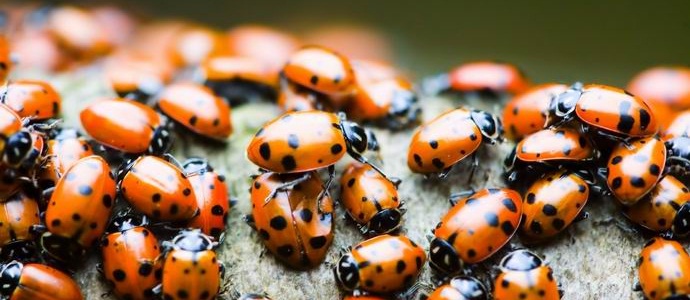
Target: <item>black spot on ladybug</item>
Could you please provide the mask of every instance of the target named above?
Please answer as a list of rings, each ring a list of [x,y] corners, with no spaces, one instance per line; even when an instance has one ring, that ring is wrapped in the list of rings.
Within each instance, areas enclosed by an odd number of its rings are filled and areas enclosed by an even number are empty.
[[[189,296],[187,291],[182,289],[180,289],[179,291],[178,289],[177,296],[182,299],[187,299]]]
[[[543,229],[541,225],[538,221],[534,221],[534,219],[530,224],[530,231],[531,231],[536,234],[541,234],[543,233]]]
[[[337,84],[342,80],[342,76],[340,75],[338,75],[333,78],[333,83]]]
[[[197,116],[193,115],[195,116],[192,116],[189,120],[189,124],[193,126],[195,126],[195,125],[197,121]]]
[[[376,265],[376,269],[377,273],[381,273],[383,272],[383,268],[379,265]]]
[[[470,140],[474,141],[477,140],[477,135],[475,133],[471,133],[469,137],[470,139]]]
[[[217,118],[216,118],[212,121],[212,125],[215,127],[216,127],[220,124],[220,120]]]
[[[271,237],[270,236],[269,233],[265,230],[264,229],[260,229],[259,231],[259,235],[260,235],[262,239],[267,240]]]
[[[93,222],[89,224],[89,227],[92,229],[96,229],[98,226],[98,224],[94,222]]]
[[[55,219],[51,221],[51,225],[56,227],[59,226],[60,226],[61,222],[59,219]]]
[[[418,154],[414,154],[413,157],[415,162],[419,167],[423,167],[422,159],[421,158]]]
[[[491,212],[487,212],[484,216],[485,219],[489,226],[496,227],[499,225],[499,221],[498,217],[495,213]]]
[[[224,210],[222,206],[217,204],[218,205],[214,205],[211,209],[212,214],[216,216],[222,216],[224,214]]]
[[[294,251],[293,247],[290,245],[285,245],[277,248],[277,250],[278,254],[285,257],[289,257]]]
[[[587,145],[587,141],[585,137],[584,136],[580,136],[578,139],[579,146],[582,148],[585,148]]]
[[[141,264],[138,271],[139,275],[144,276],[144,277],[148,276],[152,273],[153,269],[153,265],[149,262],[145,262]]]
[[[509,221],[505,221],[501,224],[501,228],[504,233],[509,236],[513,234],[515,230],[515,229],[511,222]]]
[[[516,106],[515,106],[512,111],[513,115],[517,115],[519,112],[519,108]]]
[[[641,108],[639,109],[640,125],[640,129],[642,130],[646,130],[651,120],[651,117],[649,113],[646,109]]]
[[[338,144],[334,144],[331,148],[330,150],[333,155],[339,154],[343,149],[342,145]]]
[[[112,275],[115,280],[120,282],[125,280],[126,276],[125,272],[124,271],[120,269],[117,269],[113,271]]]
[[[622,178],[620,177],[615,177],[611,182],[611,188],[613,189],[617,189],[621,187],[622,183]]]
[[[649,170],[650,174],[655,175],[653,176],[658,176],[660,173],[660,167],[658,165],[654,164],[652,164],[651,166],[650,164]]]
[[[364,219],[364,213],[360,213],[358,216],[359,219]]]
[[[157,203],[160,202],[161,198],[161,195],[158,193],[156,193],[152,195],[152,201],[153,203]]]
[[[509,287],[510,284],[508,280],[504,279],[501,281],[501,285],[504,289],[505,288]]]
[[[472,258],[476,256],[476,251],[473,249],[469,249],[467,252],[468,257]]]
[[[517,212],[517,208],[515,204],[512,199],[508,198],[504,198],[502,201],[502,203],[509,211],[513,212]]]
[[[438,142],[435,140],[433,140],[429,142],[430,147],[433,149],[437,149],[438,147]]]
[[[177,204],[171,204],[169,211],[170,214],[173,215],[177,214],[179,212],[179,208]]]
[[[185,188],[182,193],[183,193],[184,196],[189,196],[191,194],[191,190],[189,188]]]
[[[581,185],[578,186],[578,191],[581,193],[585,193],[586,191],[586,186],[581,184]]]
[[[265,160],[269,160],[271,155],[270,147],[268,143],[262,143],[259,148],[259,152],[263,159]]]
[[[362,202],[365,202],[369,199],[365,196],[361,198]]]
[[[365,285],[368,287],[373,287],[374,283],[373,280],[368,279],[365,281]]]
[[[205,291],[200,294],[200,298],[201,300],[208,299],[210,297],[210,293],[209,291]]]
[[[307,223],[308,223],[312,220],[313,216],[313,214],[311,210],[305,208],[300,211],[300,216],[303,221]]]
[[[552,226],[557,230],[562,230],[565,225],[565,221],[559,218],[555,218],[552,222]]]
[[[4,62],[0,62],[0,69],[5,70],[7,69],[7,64]]]
[[[632,178],[631,176],[630,182],[632,186],[640,188],[645,187],[645,182],[643,178],[635,176],[633,176]]]
[[[613,165],[615,165],[621,162],[622,161],[622,157],[620,156],[614,156],[616,157],[612,158],[611,163]]]
[[[658,225],[661,226],[665,226],[666,224],[666,220],[663,218],[661,218],[657,220]]]
[[[542,209],[543,213],[548,216],[555,216],[557,213],[557,208],[554,206],[550,204],[545,204]]]
[[[313,75],[310,79],[310,83],[313,85],[317,85],[318,84],[318,80],[319,80],[318,76]]]
[[[74,213],[72,216],[72,220],[77,221],[81,220],[81,216],[77,213]]]
[[[325,246],[327,239],[325,236],[318,236],[316,237],[312,237],[309,241],[311,247],[315,249],[319,249]]]
[[[417,256],[415,259],[416,267],[418,269],[420,269],[422,266],[423,262],[421,257]]]
[[[442,169],[446,166],[445,165],[440,159],[436,158],[435,157],[432,161],[432,164],[438,169]]]
[[[634,124],[635,120],[628,112],[631,107],[631,101],[622,101],[619,106],[619,122],[617,128],[620,132],[627,133],[631,130]]]
[[[526,199],[528,204],[534,204],[536,199],[535,194],[533,193],[528,193],[527,197]]]
[[[347,185],[347,186],[351,188],[354,185],[355,181],[355,180],[356,179],[352,178],[348,180]]]
[[[296,149],[299,147],[299,140],[297,135],[293,134],[289,134],[287,139],[289,147]]]
[[[296,167],[296,162],[293,156],[291,155],[287,155],[282,158],[281,163],[284,169],[288,172],[294,170]]]
[[[270,225],[273,229],[280,230],[284,229],[287,225],[287,222],[285,218],[281,216],[276,216],[270,220]]]
[[[396,272],[399,274],[403,273],[406,267],[406,263],[402,260],[398,260],[398,261],[396,265]]]
[[[83,196],[90,196],[93,191],[93,190],[90,186],[82,185],[83,186],[79,186],[78,189],[79,193]]]

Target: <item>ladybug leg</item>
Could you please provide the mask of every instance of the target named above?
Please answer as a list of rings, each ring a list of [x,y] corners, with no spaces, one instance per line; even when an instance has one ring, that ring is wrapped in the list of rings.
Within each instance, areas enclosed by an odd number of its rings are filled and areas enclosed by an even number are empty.
[[[453,165],[446,168],[440,173],[439,173],[437,177],[440,179],[442,179],[446,178],[451,171],[453,167]]]
[[[334,165],[332,165],[328,167],[328,171],[329,177],[322,189],[317,198],[318,203],[317,204],[318,212],[322,214],[321,206],[321,202],[324,197],[325,196],[329,194],[329,190],[333,181],[335,177],[335,169]]]
[[[578,222],[583,221],[589,218],[589,212],[583,211],[577,215],[573,221],[574,222]]]
[[[264,205],[267,205],[277,194],[279,192],[288,190],[292,188],[296,185],[308,180],[312,173],[308,172],[303,174],[298,178],[297,179],[286,182],[283,183],[271,191],[264,201]]]
[[[473,182],[473,178],[476,171],[479,165],[479,162],[475,151],[472,155],[472,161],[470,173],[467,184],[471,184]]]

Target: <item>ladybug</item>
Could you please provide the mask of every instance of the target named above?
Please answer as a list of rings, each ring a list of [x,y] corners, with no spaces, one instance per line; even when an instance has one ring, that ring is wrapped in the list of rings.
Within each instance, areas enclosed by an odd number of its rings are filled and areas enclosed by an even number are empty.
[[[238,300],[270,300],[272,299],[265,294],[257,294],[251,293],[249,294],[244,294],[239,297]]]
[[[546,119],[552,98],[567,90],[567,85],[552,83],[548,83],[535,86],[526,91],[515,96],[507,103],[503,111],[502,121],[503,125],[506,130],[506,137],[512,140],[517,141],[524,137],[542,129],[546,123]]]
[[[40,224],[39,207],[37,202],[22,192],[18,192],[10,197],[4,202],[0,202],[0,234],[0,245],[1,251],[0,256],[4,259],[20,259],[25,260],[31,258],[35,254],[33,226]]]
[[[22,166],[32,167],[37,161],[42,150],[35,147],[40,147],[43,142],[41,135],[37,134],[33,129],[24,127],[22,120],[8,105],[0,104],[0,151],[2,154],[2,162],[11,168],[18,168]],[[36,140],[40,138],[40,142]],[[35,153],[38,149],[39,153]]]
[[[306,88],[290,82],[282,76],[280,79],[280,85],[279,92],[276,103],[284,112],[305,111],[314,110],[333,111],[335,110],[330,104],[328,97],[323,94],[315,92]]]
[[[0,203],[8,199],[22,188],[22,181],[16,179],[20,176],[16,170],[10,168],[4,164],[0,164]]]
[[[219,261],[213,248],[218,244],[211,242],[211,238],[196,230],[186,230],[179,233],[172,241],[172,249],[165,254],[163,266],[162,284],[153,290],[162,294],[164,299],[213,299],[219,293],[224,272],[223,264]]]
[[[676,298],[680,299],[690,297],[690,257],[682,245],[675,241],[665,239],[661,237],[654,237],[646,243],[641,252],[638,264],[639,287],[643,291],[645,298],[651,300],[672,299]]]
[[[203,62],[201,66],[201,70],[205,85],[212,89],[215,93],[229,100],[231,106],[238,105],[256,98],[271,99],[275,99],[277,83],[275,75],[268,66],[255,58],[248,57],[226,56],[212,57]]]
[[[160,255],[159,242],[155,235],[145,227],[147,220],[143,217],[121,214],[112,221],[108,228],[108,233],[101,240],[101,252],[103,264],[99,267],[105,279],[113,286],[115,294],[122,299],[150,299],[154,298],[153,288],[160,284],[162,272],[160,263],[158,261]]]
[[[118,189],[123,197],[137,210],[156,220],[165,221],[186,221],[199,214],[199,209],[192,189],[192,185],[186,174],[179,168],[169,162],[158,157],[144,155],[128,163],[126,167],[118,173]]]
[[[143,104],[123,99],[111,99],[94,102],[81,111],[80,116],[81,123],[86,132],[96,141],[108,147],[130,154],[153,153],[158,154],[167,152],[172,143],[172,137],[166,125],[160,116],[151,108]]]
[[[30,150],[24,158],[22,158],[18,165],[11,164],[11,166],[18,168],[22,168],[23,170],[27,170],[33,178],[34,167],[42,164],[45,158],[47,147],[45,139],[43,134],[35,131],[31,131],[30,133],[32,144]]]
[[[595,130],[597,134],[616,140],[640,137],[646,137],[654,135],[658,129],[657,120],[652,111],[645,101],[621,89],[604,85],[593,84],[583,85],[579,83],[575,83],[566,91],[554,98],[550,105],[548,120],[548,125],[557,125],[566,123],[575,118],[581,122],[586,129]]]
[[[79,300],[84,299],[78,284],[68,275],[56,269],[45,265],[33,263],[26,264],[16,261],[12,261],[0,266],[0,295],[4,299],[14,300],[29,299],[75,300]]]
[[[651,231],[665,233],[669,231],[675,235],[680,236],[686,236],[690,231],[690,192],[686,186],[672,175],[665,175],[653,188],[649,193],[632,206],[623,206],[622,210],[625,216],[633,222]]]
[[[355,162],[349,165],[345,170],[341,178],[341,198],[339,202],[343,205],[349,217],[357,223],[360,227],[361,232],[368,234],[380,234],[392,232],[398,230],[402,224],[402,216],[404,212],[402,200],[399,199],[397,188],[399,181],[394,183],[386,179],[367,165]]]
[[[363,291],[375,293],[390,293],[402,291],[412,286],[417,279],[426,260],[426,256],[422,247],[417,244],[406,236],[395,236],[384,234],[364,241],[358,244],[340,258],[334,269],[336,280],[341,287],[348,291]]]
[[[38,227],[39,231],[48,231],[43,233],[40,240],[43,251],[52,258],[65,263],[79,260],[92,245],[104,232],[114,204],[116,192],[115,178],[111,172],[109,166],[104,159],[98,156],[88,156],[77,161],[64,175],[57,183],[50,197],[45,213],[45,227]]]
[[[72,6],[59,6],[50,9],[50,11],[45,28],[56,38],[60,46],[76,57],[82,60],[91,60],[110,51],[113,46],[108,37],[104,28],[98,22],[92,13],[86,10]]]
[[[557,283],[553,275],[553,270],[542,262],[542,259],[535,254],[525,249],[520,249],[512,252],[505,256],[500,263],[500,272],[494,282],[494,299],[498,300],[521,299],[546,299],[553,300],[561,298],[561,293]]]
[[[658,66],[643,71],[637,74],[630,82],[627,87],[630,92],[652,103],[661,103],[669,106],[676,110],[690,108],[690,68],[682,66]]]
[[[599,153],[594,147],[586,135],[577,130],[566,127],[560,128],[549,128],[538,131],[527,136],[517,144],[504,161],[508,182],[513,183],[519,181],[520,176],[527,176],[538,172],[533,172],[536,170],[568,164],[573,165],[580,165],[584,162],[589,162],[594,160],[599,157]]]
[[[173,67],[164,61],[139,53],[128,53],[112,57],[106,64],[104,72],[108,82],[116,94],[120,97],[143,101],[158,93],[162,87],[172,79],[173,73]]]
[[[301,175],[265,173],[256,177],[250,191],[252,202],[252,214],[246,218],[249,225],[257,231],[264,244],[279,260],[296,269],[306,269],[316,267],[323,261],[332,242],[334,229],[333,214],[333,202],[328,194],[323,194],[323,184],[317,174],[312,172],[308,174],[307,180],[290,189],[275,194],[271,201],[265,204],[265,200],[275,189]]]
[[[370,165],[378,172],[385,176],[379,168],[369,162],[362,154],[367,150],[379,151],[379,146],[374,134],[356,123],[344,120],[344,116],[320,111],[303,111],[284,114],[266,124],[257,132],[247,148],[247,155],[250,161],[262,168],[273,172],[284,173],[306,172],[331,166],[341,159],[346,152],[357,161]]]
[[[509,189],[490,188],[481,190],[477,192],[470,191],[451,195],[451,202],[453,206],[442,218],[433,231],[434,237],[429,246],[430,265],[433,269],[442,273],[451,275],[459,273],[462,269],[464,264],[474,264],[485,260],[495,253],[507,243],[517,230],[522,212],[522,199],[516,191]]]
[[[42,187],[49,187],[54,186],[57,181],[61,178],[66,171],[80,159],[94,154],[93,149],[85,138],[81,137],[79,133],[74,129],[61,129],[54,139],[48,139],[47,146],[45,163],[41,165],[40,177]]]
[[[664,143],[667,150],[667,163],[669,171],[686,175],[690,170],[690,137],[681,136],[674,138],[668,140]]]
[[[297,38],[285,32],[274,28],[258,25],[240,25],[229,30],[226,34],[226,38],[232,55],[243,57],[248,57],[259,61],[266,65],[272,73],[274,78],[278,78],[278,74],[289,58],[292,53],[299,49],[300,43]]]
[[[447,283],[436,288],[426,299],[429,300],[489,300],[489,294],[484,284],[476,278],[468,276],[458,276],[453,278]]]
[[[633,140],[629,145],[621,143],[613,149],[609,159],[606,171],[607,179],[607,185],[614,196],[624,205],[629,206],[634,204],[654,187],[660,179],[665,168],[667,152],[665,145],[657,136]]]
[[[0,92],[0,102],[6,105],[16,112],[20,118],[28,118],[32,120],[43,120],[56,117],[60,113],[61,103],[61,97],[49,83],[43,81],[33,80],[16,80],[8,83]]]
[[[217,140],[224,140],[228,138],[232,132],[232,128],[229,105],[219,97],[215,96],[212,90],[206,87],[192,83],[176,83],[166,87],[159,97],[157,104],[160,110],[170,118],[191,131],[205,137]]]
[[[4,83],[8,76],[13,66],[13,62],[11,56],[9,43],[4,35],[0,35],[0,84]]]
[[[690,136],[690,110],[686,110],[677,114],[672,120],[663,132],[663,139],[667,140],[678,137],[686,137]]]
[[[282,70],[282,74],[289,80],[300,85],[321,93],[332,96],[340,96],[351,93],[355,78],[354,72],[349,60],[345,57],[328,48],[317,46],[308,46],[298,50],[292,54]]]
[[[172,38],[173,39],[171,47],[168,51],[173,63],[178,67],[198,66],[206,59],[213,56],[227,54],[228,50],[220,33],[206,27],[193,25],[189,25],[180,29]]]
[[[520,69],[512,64],[499,62],[487,61],[477,61],[463,64],[453,69],[447,73],[426,80],[423,85],[423,89],[430,94],[437,94],[449,91],[465,93],[474,93],[472,92],[487,93],[494,96],[503,93],[516,94],[521,93],[529,87],[529,82]]]
[[[409,146],[407,162],[408,166],[413,172],[426,174],[438,173],[441,178],[447,176],[453,166],[468,156],[473,155],[473,168],[477,166],[477,162],[474,155],[476,151],[483,142],[493,144],[497,142],[502,142],[503,129],[500,120],[495,116],[484,111],[461,108],[457,108],[441,115],[421,126],[415,132]]]
[[[198,228],[205,234],[210,236],[216,241],[223,242],[230,208],[230,203],[228,191],[224,176],[215,172],[206,159],[196,158],[190,158],[184,164],[184,171],[192,175],[187,177],[191,184],[193,189],[193,193],[200,213],[187,222],[187,228]]]
[[[589,172],[578,172],[563,169],[545,174],[531,185],[528,189],[523,200],[523,217],[520,228],[522,240],[536,242],[545,240],[558,234],[573,222],[587,218],[587,214],[582,211],[588,200],[590,192],[590,184],[594,184]]]
[[[362,121],[373,121],[393,129],[401,129],[417,122],[421,110],[415,106],[417,102],[417,97],[410,82],[391,70],[377,70],[382,68],[391,69],[387,66],[367,61],[353,61],[355,76],[354,94],[345,107],[345,110],[352,119]]]

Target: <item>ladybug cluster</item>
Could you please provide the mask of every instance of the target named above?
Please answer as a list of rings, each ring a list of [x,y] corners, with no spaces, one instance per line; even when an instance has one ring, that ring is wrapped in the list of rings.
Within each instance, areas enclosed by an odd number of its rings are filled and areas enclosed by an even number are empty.
[[[226,32],[177,20],[140,25],[132,15],[113,7],[86,8],[24,4],[0,6],[0,87],[0,228],[0,299],[83,299],[82,291],[70,274],[82,267],[88,253],[100,253],[98,269],[118,299],[270,299],[266,294],[229,292],[218,252],[223,244],[231,205],[228,183],[204,157],[189,157],[181,163],[172,155],[176,139],[193,139],[194,143],[223,148],[233,132],[232,109],[251,102],[272,102],[283,112],[260,127],[246,146],[246,158],[259,169],[248,181],[251,212],[244,217],[266,249],[283,265],[303,272],[328,263],[345,299],[411,299],[418,295],[432,299],[561,299],[559,281],[545,259],[526,247],[551,241],[588,216],[586,209],[590,197],[615,202],[634,230],[651,239],[642,249],[639,261],[639,288],[647,299],[690,298],[690,256],[677,240],[690,234],[690,191],[687,186],[690,169],[690,69],[683,67],[656,67],[638,74],[625,89],[596,83],[533,83],[513,64],[490,61],[469,62],[415,85],[393,66],[373,60],[350,57],[328,47],[306,44],[285,32],[254,25],[239,26]],[[402,180],[384,171],[381,146],[373,130],[410,133],[406,167],[430,186],[466,176],[465,186],[483,179],[473,176],[482,156],[498,144],[510,143],[512,151],[503,159],[504,184],[448,194],[450,206],[438,220],[425,220],[431,233],[427,242],[411,239],[405,227],[405,210],[419,210],[397,190]],[[13,78],[27,69],[60,72],[96,67],[110,89],[110,97],[90,100],[79,107],[79,129],[63,126],[61,93],[49,81]],[[336,239],[336,213],[340,211],[363,238],[332,261],[326,259]],[[446,97],[463,104],[424,121],[420,116],[427,96]],[[503,106],[502,114],[470,107],[489,101]],[[433,275],[430,283],[419,279],[427,265]],[[455,166],[469,163],[468,173]]]

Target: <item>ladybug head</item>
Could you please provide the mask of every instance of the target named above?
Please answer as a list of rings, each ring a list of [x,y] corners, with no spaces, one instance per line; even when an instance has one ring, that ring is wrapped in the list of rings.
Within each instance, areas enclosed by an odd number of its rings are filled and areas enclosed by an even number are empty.
[[[86,249],[73,240],[46,232],[40,238],[40,244],[42,249],[42,253],[47,255],[50,259],[57,260],[58,263],[62,263],[69,264],[73,262],[78,262],[80,258],[85,257]]]
[[[471,117],[473,121],[477,126],[482,134],[486,139],[492,143],[498,141],[502,141],[502,137],[503,131],[502,123],[498,117],[494,115],[484,111],[476,110],[471,111]]]
[[[135,227],[144,226],[149,224],[148,219],[145,215],[141,214],[134,213],[129,211],[116,215],[112,220],[106,231],[109,233],[122,232]]]
[[[514,271],[527,271],[532,270],[542,265],[542,260],[535,254],[526,249],[520,249],[512,252],[505,256],[500,263],[500,266],[502,269]]]
[[[416,106],[417,100],[417,96],[413,92],[405,90],[395,90],[389,111],[389,115],[393,126],[398,127],[404,127],[408,125],[416,123],[418,121],[420,109]]]
[[[581,82],[576,82],[571,86],[564,92],[554,97],[551,101],[549,108],[549,119],[546,123],[550,125],[555,123],[555,121],[567,118],[575,111],[576,105],[580,97],[583,92],[583,86]],[[551,120],[552,117],[555,120]]]
[[[347,253],[340,259],[334,269],[335,275],[336,280],[342,288],[349,291],[354,290],[358,287],[359,281],[359,272],[357,264],[350,253]]]
[[[194,157],[187,159],[183,164],[184,171],[187,173],[198,173],[209,172],[213,171],[213,169],[208,162],[208,160],[203,158],[197,157]]]
[[[12,135],[7,139],[2,160],[3,158],[3,162],[11,166],[18,166],[27,159],[30,153],[33,149],[33,138],[30,132],[24,130]]]
[[[369,230],[379,234],[391,232],[399,228],[401,224],[402,214],[401,210],[395,209],[384,209],[375,214],[371,219],[368,224]]]
[[[0,286],[0,295],[5,296],[12,295],[14,289],[18,286],[23,266],[20,262],[16,261],[12,261],[8,263],[1,266],[0,271],[0,282],[3,282]]]
[[[346,121],[341,121],[340,125],[345,138],[348,152],[353,152],[357,154],[362,154],[368,150],[373,151],[377,151],[380,149],[376,138],[373,132],[354,122]]]
[[[489,299],[487,290],[484,284],[476,278],[468,276],[459,276],[451,279],[449,285],[458,291],[464,298],[462,299],[473,300]]]
[[[686,236],[690,233],[690,203],[685,202],[677,211],[672,224],[671,230],[673,234],[681,237]]]
[[[462,270],[463,264],[458,254],[451,244],[437,237],[432,240],[429,248],[430,253],[429,258],[430,266],[435,270],[445,274],[457,274]]]
[[[682,167],[683,170],[686,170],[690,165],[690,137],[681,136],[679,137],[673,138],[665,142],[665,144],[667,151],[668,162],[671,167],[678,166]]]
[[[173,141],[173,137],[170,132],[167,126],[159,126],[154,129],[154,132],[152,138],[147,151],[151,154],[160,154],[167,153],[170,149],[172,145]]]
[[[210,237],[202,233],[198,230],[185,230],[179,233],[172,241],[174,249],[193,252],[197,252],[209,250],[213,249],[215,245],[212,241]]]

